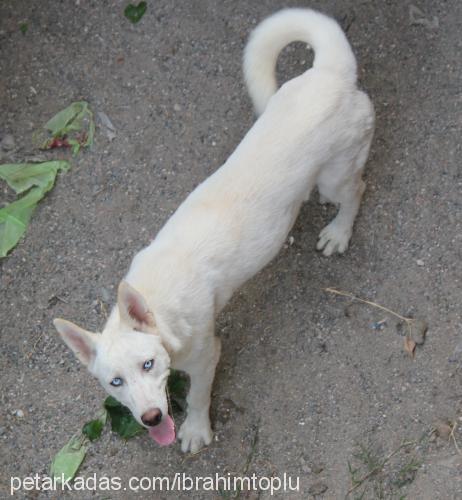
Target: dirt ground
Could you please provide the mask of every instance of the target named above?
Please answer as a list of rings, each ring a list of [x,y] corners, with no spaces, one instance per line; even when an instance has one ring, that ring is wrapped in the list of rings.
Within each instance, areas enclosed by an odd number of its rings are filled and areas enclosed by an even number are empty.
[[[73,101],[86,99],[95,112],[105,112],[117,129],[113,142],[99,126],[93,148],[80,154],[39,207],[23,241],[0,263],[1,385],[0,427],[2,498],[9,497],[10,476],[47,475],[52,457],[99,409],[105,394],[57,337],[50,321],[59,315],[98,332],[115,297],[115,291],[135,252],[147,244],[183,199],[199,183],[223,163],[255,120],[241,73],[242,50],[249,33],[258,21],[285,5],[312,6],[336,17],[347,31],[360,65],[360,84],[370,95],[378,112],[376,133],[366,175],[367,189],[348,253],[327,259],[315,251],[316,236],[336,211],[317,204],[317,195],[303,208],[288,242],[275,261],[238,292],[218,320],[217,331],[224,344],[213,392],[212,419],[215,432],[214,444],[195,456],[184,456],[177,445],[160,449],[145,435],[124,442],[108,430],[90,448],[78,475],[120,477],[125,487],[130,477],[174,476],[183,472],[193,478],[216,474],[299,477],[299,492],[276,492],[273,498],[330,499],[352,498],[462,499],[461,280],[461,60],[462,4],[459,0],[371,1],[363,0],[298,2],[222,0],[150,1],[144,18],[134,26],[122,14],[127,1],[87,0],[3,0],[0,4],[0,140],[13,137],[14,145],[2,143],[1,163],[38,156],[31,135],[55,113]],[[270,498],[270,492],[149,492],[111,491],[52,493],[20,490],[16,498]],[[424,345],[417,346],[414,360],[404,351],[405,327],[399,319],[376,308],[325,292],[332,286],[383,305],[402,315],[426,319],[429,329]],[[301,72],[311,59],[305,48],[298,43],[283,51],[278,69],[282,81]],[[10,199],[9,191],[1,185],[2,200]],[[66,152],[54,152],[49,157],[68,157]]]

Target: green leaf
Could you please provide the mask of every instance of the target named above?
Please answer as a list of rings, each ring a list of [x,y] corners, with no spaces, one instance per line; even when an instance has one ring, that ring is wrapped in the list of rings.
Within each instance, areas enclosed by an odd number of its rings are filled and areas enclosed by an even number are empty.
[[[187,376],[183,373],[177,370],[171,369],[169,377],[167,382],[168,392],[171,401],[173,412],[184,412],[186,409],[186,397],[188,390],[188,380]]]
[[[145,13],[147,8],[147,5],[145,1],[141,1],[136,5],[131,4],[127,5],[127,6],[124,11],[124,15],[133,23],[138,23]]]
[[[51,464],[50,471],[51,476],[57,478],[57,482],[61,482],[61,479],[68,480],[72,479],[75,475],[78,469],[85,457],[87,449],[85,437],[80,434],[75,434],[70,440],[55,456]]]
[[[64,138],[70,134],[74,135],[67,140],[72,148],[72,152],[75,156],[79,151],[81,147],[88,147],[93,144],[95,125],[92,111],[91,111],[87,102],[83,101],[78,101],[73,103],[53,116],[44,126],[50,133],[53,139],[44,142],[41,146],[42,149],[48,149],[55,138]]]
[[[84,425],[82,429],[82,433],[92,441],[98,439],[101,435],[107,419],[107,412],[104,408],[100,413],[95,419],[88,422]]]
[[[124,406],[111,396],[108,396],[104,402],[104,406],[111,420],[111,429],[124,439],[128,439],[137,435],[147,430],[135,420],[128,408]]]
[[[0,178],[6,181],[11,188],[18,194],[29,190],[27,194],[11,203],[0,209],[0,258],[5,257],[10,250],[14,248],[27,229],[31,217],[38,203],[53,186],[58,171],[67,171],[71,165],[65,161],[50,161],[36,164],[8,164],[0,165]]]
[[[116,408],[122,405],[121,404],[121,403],[113,397],[112,396],[108,396],[105,400],[103,404],[107,411],[108,409],[108,412],[110,408]]]
[[[81,146],[80,142],[75,139],[69,139],[68,142],[71,147],[71,150],[74,157],[79,151]]]
[[[80,121],[88,108],[88,104],[84,101],[75,102],[70,105],[56,114],[45,124],[45,128],[50,131],[53,137],[61,136],[72,130],[80,130]]]
[[[19,26],[19,28],[23,35],[25,35],[28,29],[28,24],[26,23],[21,23]]]
[[[70,167],[69,162],[56,160],[39,163],[0,164],[0,178],[6,181],[11,188],[18,194],[20,194],[34,186],[40,187],[44,190],[49,190],[52,186],[56,176],[59,171],[67,171]]]

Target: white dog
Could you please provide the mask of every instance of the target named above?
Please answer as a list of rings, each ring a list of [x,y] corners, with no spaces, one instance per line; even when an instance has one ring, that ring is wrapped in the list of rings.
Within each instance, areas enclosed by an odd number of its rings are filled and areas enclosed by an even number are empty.
[[[101,334],[91,333],[58,318],[53,322],[65,342],[108,392],[130,409],[136,419],[149,429],[149,434],[161,445],[175,441],[174,423],[168,412],[166,383],[170,367],[188,372],[191,381],[187,416],[178,433],[183,451],[195,452],[212,440],[209,412],[212,382],[220,353],[220,341],[214,334],[214,321],[235,290],[265,266],[277,253],[286,239],[302,204],[316,185],[322,199],[339,205],[338,214],[321,233],[317,247],[326,255],[346,251],[365,186],[361,178],[373,133],[374,119],[373,107],[368,97],[357,89],[356,61],[346,37],[336,22],[323,14],[307,9],[288,9],[275,14],[260,24],[252,34],[245,50],[244,61],[245,80],[259,118],[227,161],[187,197],[150,245],[138,253],[118,291],[118,300]],[[313,67],[276,90],[275,67],[278,53],[292,41],[306,41],[315,51]]]

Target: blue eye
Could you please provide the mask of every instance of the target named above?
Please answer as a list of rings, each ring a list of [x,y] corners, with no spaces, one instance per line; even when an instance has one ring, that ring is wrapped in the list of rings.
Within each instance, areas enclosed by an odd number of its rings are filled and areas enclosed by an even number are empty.
[[[152,358],[151,360],[145,361],[143,365],[143,369],[147,371],[148,371],[152,368],[154,364],[154,360]]]
[[[119,377],[116,377],[109,383],[113,386],[117,387],[122,385],[123,384],[123,380]]]

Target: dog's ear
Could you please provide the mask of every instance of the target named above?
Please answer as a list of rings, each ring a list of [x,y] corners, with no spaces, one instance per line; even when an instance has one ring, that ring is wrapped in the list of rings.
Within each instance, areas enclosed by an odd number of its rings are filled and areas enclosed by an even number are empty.
[[[83,329],[68,321],[58,318],[53,320],[54,325],[60,335],[64,341],[82,363],[87,367],[92,361],[96,354],[96,335]]]
[[[121,320],[140,328],[144,325],[150,327],[154,327],[156,326],[153,313],[150,310],[145,300],[142,295],[125,281],[122,281],[119,286],[118,291],[118,304]]]

